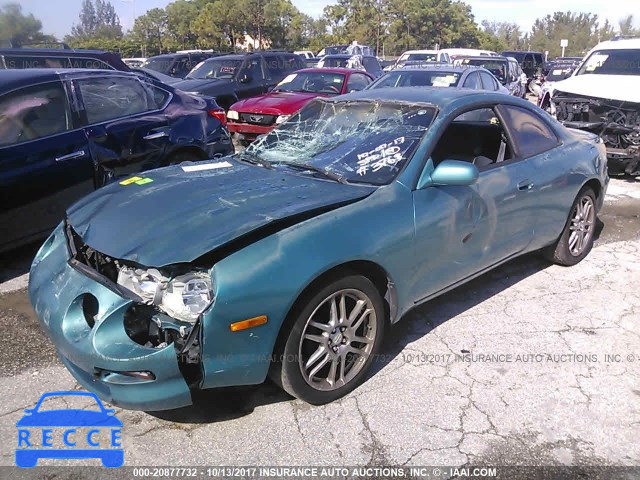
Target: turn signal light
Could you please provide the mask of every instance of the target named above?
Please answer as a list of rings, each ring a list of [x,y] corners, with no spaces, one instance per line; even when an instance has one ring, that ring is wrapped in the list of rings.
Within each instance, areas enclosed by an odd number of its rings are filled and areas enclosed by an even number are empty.
[[[230,330],[233,332],[239,331],[258,326],[262,325],[267,323],[267,316],[261,316],[255,317],[241,321],[230,324]]]

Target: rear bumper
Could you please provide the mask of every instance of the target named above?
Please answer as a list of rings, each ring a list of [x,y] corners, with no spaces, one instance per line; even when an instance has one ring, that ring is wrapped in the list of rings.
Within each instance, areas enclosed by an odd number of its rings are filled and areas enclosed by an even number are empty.
[[[124,327],[124,315],[132,303],[99,283],[77,271],[69,265],[66,240],[62,229],[59,225],[37,254],[31,269],[29,287],[30,299],[43,329],[53,342],[63,363],[82,386],[107,402],[126,408],[153,411],[180,407],[192,404],[190,390],[179,368],[176,352],[173,344],[163,348],[145,347],[133,341],[127,334]],[[119,376],[104,374],[111,372],[134,372],[151,372],[156,379],[125,383],[117,381]],[[90,327],[83,312],[82,301],[85,295],[92,295],[97,300],[98,310],[94,325]]]

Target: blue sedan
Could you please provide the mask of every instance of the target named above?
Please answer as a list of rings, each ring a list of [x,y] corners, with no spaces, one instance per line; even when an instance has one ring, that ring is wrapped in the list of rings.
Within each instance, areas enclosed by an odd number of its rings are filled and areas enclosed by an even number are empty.
[[[313,102],[238,155],[146,172],[143,180],[133,177],[98,190],[74,205],[39,251],[31,268],[29,295],[44,330],[53,341],[62,360],[81,385],[110,402],[127,408],[154,410],[190,405],[192,390],[262,383],[268,376],[290,394],[315,405],[339,399],[363,382],[389,328],[411,309],[523,253],[541,250],[549,260],[565,266],[580,262],[592,248],[597,213],[603,203],[608,182],[605,147],[595,135],[565,128],[534,105],[513,96],[456,89],[403,88],[370,90]]]

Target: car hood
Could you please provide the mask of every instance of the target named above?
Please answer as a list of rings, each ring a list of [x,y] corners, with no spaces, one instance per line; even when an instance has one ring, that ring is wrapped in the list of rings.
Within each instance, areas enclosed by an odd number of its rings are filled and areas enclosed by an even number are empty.
[[[591,74],[584,74],[570,77],[564,80],[554,83],[553,88],[555,93],[562,92],[578,95],[629,102],[640,103],[640,91],[638,84],[640,77],[631,75],[613,75]]]
[[[286,115],[295,113],[311,100],[318,97],[325,97],[329,95],[324,94],[300,92],[273,92],[268,94],[239,101],[232,106],[233,110],[246,113],[258,113],[275,115],[282,114]]]
[[[185,79],[172,84],[173,87],[181,90],[187,92],[209,93],[229,86],[233,83],[233,79]]]
[[[220,160],[198,162],[149,171],[135,177],[144,179],[140,184],[121,181],[99,189],[72,206],[67,213],[67,220],[87,245],[100,252],[115,258],[129,260],[147,266],[161,267],[169,264],[190,262],[201,256],[263,227],[285,227],[331,209],[367,197],[376,187],[347,185],[280,168],[268,169],[243,163],[231,156]]]

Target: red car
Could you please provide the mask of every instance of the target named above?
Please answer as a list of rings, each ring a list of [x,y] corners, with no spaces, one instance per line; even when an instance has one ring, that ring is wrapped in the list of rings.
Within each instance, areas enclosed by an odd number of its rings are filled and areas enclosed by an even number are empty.
[[[227,113],[229,131],[234,132],[241,135],[241,140],[252,141],[259,135],[267,133],[290,116],[295,113],[311,100],[318,97],[334,96],[363,89],[372,82],[374,77],[363,71],[341,68],[309,68],[296,71],[285,78],[270,92],[266,94],[242,100],[232,105]]]

